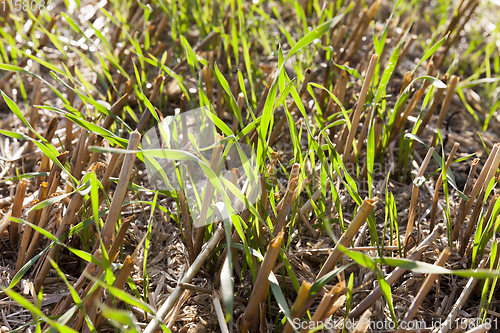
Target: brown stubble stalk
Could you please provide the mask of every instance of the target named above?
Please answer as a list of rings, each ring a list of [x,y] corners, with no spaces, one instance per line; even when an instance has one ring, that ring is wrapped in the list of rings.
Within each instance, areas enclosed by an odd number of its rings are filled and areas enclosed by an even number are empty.
[[[459,6],[456,12],[456,15],[451,19],[447,29],[443,31],[443,37],[449,34],[451,35],[455,29],[453,37],[449,36],[442,48],[443,50],[439,56],[437,62],[437,67],[440,68],[450,48],[454,43],[457,39],[465,25],[469,20],[480,1],[474,0],[467,1],[469,2],[462,1]],[[465,18],[459,28],[455,30],[460,21],[465,15]],[[466,17],[465,14],[470,7],[471,9]]]
[[[139,250],[145,240],[147,235],[144,236],[137,246],[132,255],[127,255],[124,261],[124,263],[117,276],[112,286],[118,289],[123,289],[134,267],[134,264],[136,261]],[[102,323],[103,318],[101,313],[99,313],[95,321],[95,329]],[[104,303],[108,308],[112,306],[112,298],[109,294]],[[96,299],[95,298],[87,303],[91,310],[93,307],[97,307]],[[90,297],[91,298],[98,296],[100,294],[99,290],[95,290]],[[79,312],[78,318],[83,318],[83,313]],[[80,327],[75,328],[76,330],[80,330],[81,324]],[[89,328],[88,327],[84,327],[84,331]]]
[[[402,127],[424,94],[427,88],[430,86],[431,82],[428,80],[424,80],[423,84],[421,86],[417,92],[412,98],[405,109],[403,113],[403,115],[400,119],[397,125],[397,130]],[[432,60],[431,60],[427,69],[426,75],[431,76],[433,75],[434,69],[434,64]]]
[[[314,323],[314,327],[317,327],[323,323],[325,319],[329,317],[329,313],[336,310],[337,306],[333,306],[336,301],[345,288],[345,284],[343,281],[332,287],[328,293],[325,293],[320,303],[316,309],[307,328],[303,328],[300,333],[305,333],[309,331],[308,327],[310,327],[311,323]]]
[[[109,111],[110,114],[117,116],[122,112],[123,108],[123,104],[127,99],[129,97],[129,93],[124,93],[123,96],[114,103]],[[108,130],[114,122],[115,118],[109,115],[105,117],[101,127]],[[88,163],[87,164],[88,169],[93,163],[97,161],[100,153],[92,153]],[[95,139],[95,146],[101,146],[104,137],[98,136]]]
[[[358,125],[360,120],[364,105],[368,92],[377,61],[378,56],[375,53],[371,58],[363,84],[357,104],[353,117],[353,119],[346,143],[344,148],[343,155],[343,160],[345,164],[349,159],[351,150],[354,143],[354,139]]]
[[[417,104],[424,94],[426,89],[428,88],[431,82],[425,79],[423,83],[417,92],[413,95],[410,101],[404,110],[402,116],[398,115],[398,119],[393,127],[394,128],[390,131],[394,134],[391,136],[391,140],[397,139],[400,135],[400,130],[404,125],[410,115],[415,108]],[[432,61],[429,64],[427,71],[427,75],[431,76],[434,69],[434,65]],[[402,168],[402,164],[403,159],[401,159],[400,164],[398,168],[399,170]]]
[[[31,239],[32,229],[29,225],[24,225],[23,232],[23,236],[20,249],[18,253],[17,261],[15,270],[16,274],[21,268],[24,264],[25,260],[25,254]],[[42,212],[46,209],[38,209],[40,210],[32,211],[29,215],[28,221],[34,225],[38,225]],[[48,183],[44,182],[39,186],[39,197],[34,201],[40,202],[44,201],[46,197],[48,190]]]
[[[124,154],[113,154],[109,163],[105,169],[103,176],[101,178],[101,183],[104,188],[106,193],[108,192],[112,183],[108,179],[113,176],[118,176],[122,166],[124,159]],[[101,204],[105,197],[104,193],[102,191],[99,195],[99,205]],[[85,208],[90,207],[91,203],[91,198],[89,198],[85,204]],[[102,165],[102,163],[99,164]],[[96,166],[96,164],[93,165]],[[81,211],[78,212],[81,213]]]
[[[287,117],[283,114],[279,122],[276,126],[271,134],[269,141],[269,146],[272,146],[274,143],[287,119]],[[311,78],[312,71],[311,68],[307,68],[304,75],[305,75],[299,91],[299,97],[303,97],[307,90],[307,87],[309,82]],[[296,105],[295,101],[293,101],[288,108],[288,112],[291,114],[294,110],[296,106]]]
[[[339,310],[344,304],[346,300],[346,295],[342,295],[335,300],[333,298],[327,309],[324,313],[321,321],[325,321],[327,318],[331,318],[337,310]]]
[[[122,224],[108,254],[108,258],[114,258],[118,252],[121,242],[134,216],[132,216],[123,220]],[[80,277],[74,285],[74,289],[78,291],[81,289],[86,279],[86,275],[95,272],[96,267],[93,263],[88,263],[84,271]],[[54,309],[52,315],[58,315],[64,312],[72,301],[71,295],[68,295],[60,305]],[[93,255],[100,260],[102,252],[97,243],[95,248],[93,251]],[[98,271],[98,276],[102,275],[103,269],[102,266]],[[85,296],[90,289],[91,285],[90,283],[87,289],[84,293]],[[106,172],[108,176],[112,174],[114,170],[108,173],[109,167]],[[72,215],[80,214],[78,210]],[[106,182],[102,181],[104,187]],[[102,179],[106,178],[105,174]],[[98,200],[102,200],[101,196]],[[76,196],[74,194],[73,198]]]
[[[397,333],[403,333],[401,327],[405,327],[404,323],[408,323],[412,321],[418,310],[420,306],[423,302],[426,296],[432,287],[434,283],[439,276],[439,274],[429,274],[420,288],[415,298],[411,304],[402,322],[401,322]],[[437,266],[443,267],[446,261],[450,255],[450,248],[445,248],[441,253],[435,264]]]
[[[372,313],[370,309],[367,309],[363,314],[361,318],[357,323],[352,333],[365,333],[367,332],[369,328],[369,324]]]
[[[483,204],[486,193],[487,188],[489,184],[494,177],[500,164],[500,149],[499,149],[495,155],[484,182],[482,185],[481,190],[478,197],[475,201],[475,207],[473,212],[470,218],[469,223],[460,244],[460,254],[463,256],[468,245],[471,236],[476,226],[477,221]],[[469,211],[473,200],[470,200],[469,205],[466,205],[466,210],[469,206]],[[494,145],[500,148],[500,143]],[[475,185],[473,189],[471,194],[474,194]],[[477,185],[480,180],[475,184]]]
[[[339,59],[343,59],[342,60],[346,58],[346,54],[345,53],[349,48],[350,44],[355,40],[358,35],[362,34],[363,26],[366,19],[366,17],[367,9],[363,9],[362,14],[359,18],[355,27],[353,31],[349,34],[349,38],[345,41],[340,50],[340,52]],[[355,15],[355,11],[351,12]]]
[[[485,183],[485,182],[491,167],[494,166],[496,171],[498,164],[495,166],[494,161],[500,162],[497,158],[497,154],[500,146],[497,142],[494,146],[490,153],[490,154],[483,167],[483,168],[470,193],[468,196],[469,200],[464,204],[464,208],[460,211],[458,217],[455,222],[455,228],[461,228],[465,219],[473,204],[477,196]],[[460,229],[452,232],[458,236]],[[464,238],[461,239],[464,240]]]
[[[442,225],[438,224],[428,237],[424,239],[420,245],[408,256],[407,260],[418,260],[424,251],[430,246],[431,246],[438,236],[440,236],[443,231]],[[352,320],[357,318],[377,300],[382,294],[380,287],[377,287],[355,308],[350,313],[348,318]],[[405,269],[398,267],[385,277],[386,281],[391,285],[403,275],[406,271]]]
[[[277,217],[273,224],[274,226],[274,235],[276,236],[285,226],[285,222],[289,211],[295,200],[296,196],[296,191],[298,183],[298,177],[290,180],[288,188],[284,197],[280,203],[283,202],[284,204],[277,208]]]
[[[268,78],[265,89],[263,91],[260,98],[256,108],[255,113],[256,117],[260,116],[265,104],[271,86],[273,81],[276,74],[276,69],[272,69],[274,70],[270,74],[269,72]]]
[[[422,121],[416,133],[417,136],[420,137],[428,124],[431,120],[432,116],[440,103],[445,92],[446,88],[438,88],[435,94],[432,105],[431,106],[422,119]],[[446,83],[448,79],[447,73],[442,81]]]
[[[108,214],[106,221],[101,231],[101,236],[106,249],[110,246],[114,238],[114,232],[116,224],[120,216],[120,211],[128,189],[128,185],[133,166],[135,161],[136,155],[135,153],[130,153],[125,156],[118,182]],[[129,142],[126,150],[137,150],[141,136],[138,131],[133,131],[130,135]]]
[[[290,310],[290,313],[292,321],[297,318],[298,318],[305,303],[308,298],[310,289],[312,284],[304,280],[300,288],[294,303]],[[282,333],[293,333],[293,328],[289,321],[287,321],[283,329]]]
[[[347,139],[348,131],[347,125],[346,124],[341,127],[343,129],[339,133],[338,138],[335,138],[336,127],[329,128],[331,132],[330,137],[336,144],[338,148],[338,151],[343,151],[346,140]],[[346,71],[342,71],[340,82],[337,84],[338,88],[338,93],[337,97],[340,102],[344,104],[344,101],[347,89],[347,84],[349,80],[348,76]],[[336,102],[332,99],[327,106],[326,115],[327,117],[338,112],[340,107]],[[348,65],[347,61],[344,65]]]
[[[214,192],[214,188],[210,181],[208,181],[206,186],[201,208],[198,227],[194,245],[194,255],[196,256],[200,253],[204,238],[205,230],[205,226],[207,215],[208,210],[213,198]],[[210,167],[215,172],[220,162],[221,153],[223,150],[223,145],[219,145],[214,148],[211,160]],[[223,138],[219,135],[217,135],[217,141],[219,141]]]
[[[406,72],[403,78],[403,80],[399,95],[398,94],[398,98],[400,97],[403,92],[408,86],[411,83],[412,79],[412,73],[413,72],[410,71]]]
[[[437,212],[437,208],[439,196],[439,190],[442,184],[442,175],[441,173],[436,183],[434,191],[433,202],[431,210],[431,216],[430,225],[429,229],[432,230],[434,229]],[[452,149],[446,161],[445,166],[445,172],[447,172],[450,167],[453,160],[454,156],[460,145],[460,144],[456,142],[452,148]]]
[[[133,215],[123,220],[119,229],[108,252],[108,257],[112,261],[116,256],[120,248],[123,239],[135,216]],[[95,265],[91,263],[88,263],[83,273],[74,285],[74,289],[78,291],[82,288],[86,280],[88,274],[92,272],[96,273],[95,276],[100,276],[103,272],[103,268],[101,267],[96,271]],[[54,309],[52,315],[58,315],[64,312],[68,307],[72,300],[72,296],[68,295],[60,307]],[[106,190],[110,184],[105,185],[106,183],[105,179],[109,178],[110,175],[115,174],[116,169],[120,167],[118,162],[114,170],[108,173],[109,167],[101,181],[105,187]],[[93,251],[95,257],[100,258],[102,252],[97,243]],[[83,295],[87,295],[93,284],[89,284],[83,294]],[[99,202],[103,199],[101,196]],[[134,141],[131,145],[135,145]],[[118,155],[117,153],[113,157]]]
[[[361,42],[363,38],[367,32],[368,25],[378,10],[381,4],[381,0],[375,0],[371,5],[363,16],[359,20],[361,28],[355,35],[354,33],[355,39],[352,46],[349,47],[349,53],[344,60],[351,60],[358,50]]]
[[[318,279],[330,272],[340,259],[343,253],[340,251],[338,246],[339,244],[345,247],[349,246],[353,238],[356,234],[360,228],[365,222],[370,213],[372,212],[378,201],[378,197],[375,197],[371,199],[365,199],[362,204],[353,220],[349,226],[343,234],[334,248],[318,274],[316,279]]]
[[[61,237],[67,230],[72,223],[75,217],[76,213],[82,204],[82,197],[79,193],[75,193],[72,197],[67,207],[60,225],[59,226],[55,235],[56,239],[57,238]],[[55,244],[49,251],[39,272],[34,282],[34,287],[37,294],[52,266],[50,262],[49,258],[53,259],[58,248]]]
[[[65,121],[65,130],[66,128],[65,134],[66,134],[65,138],[65,142],[64,146],[66,151],[71,151],[72,149],[73,131],[73,122],[66,118]],[[69,86],[66,90],[67,92],[69,105],[74,108],[75,93]],[[70,74],[74,76],[75,74],[75,66],[74,62],[71,62],[68,67]],[[70,84],[71,86],[71,81]]]
[[[480,160],[481,159],[477,158],[472,161],[471,166],[466,183],[464,187],[463,194],[470,198],[469,196],[472,189],[473,183],[475,177],[477,166]],[[453,241],[457,239],[461,230],[461,225],[457,226],[458,219],[457,218],[453,231],[453,235],[452,233]],[[459,216],[461,211],[463,211],[465,207],[466,201],[461,198],[460,201],[458,210]]]
[[[399,66],[404,59],[405,59],[408,54],[410,50],[410,49],[417,38],[417,35],[412,34],[409,38],[404,45],[397,62],[396,68],[399,68]]]
[[[56,196],[56,192],[58,188],[61,176],[61,169],[57,164],[53,164],[51,171],[47,180],[47,182],[50,186],[46,195],[47,198],[52,198],[50,197]],[[28,248],[24,256],[24,261],[23,265],[29,260],[30,260],[35,250],[40,233],[37,231],[35,231]],[[38,222],[38,226],[41,228],[45,228],[45,224],[47,223],[52,208],[53,207],[49,206],[44,209]],[[68,152],[65,152],[57,156],[58,161],[62,164],[65,163],[68,156]]]
[[[447,54],[452,44],[453,46],[459,37],[461,32],[462,31],[472,15],[480,3],[480,1],[470,1],[469,4],[473,2],[475,2],[467,15],[458,28],[455,34],[452,39],[447,40],[444,46],[445,46],[445,50],[444,54]]]
[[[20,218],[21,216],[27,186],[29,182],[25,179],[21,179],[18,184],[13,204],[12,209],[11,217]],[[9,228],[9,236],[11,247],[13,248],[17,245],[19,236],[18,233],[19,228],[19,224],[15,222],[11,221]]]
[[[183,230],[184,236],[186,241],[186,245],[188,252],[189,263],[192,264],[195,258],[191,227],[189,221],[189,216],[186,199],[182,190],[177,191],[181,210],[181,214],[180,219]]]
[[[117,241],[116,240],[122,240],[131,224],[131,222],[135,216],[133,215],[129,217],[124,219],[117,234],[114,242],[108,254],[110,258],[114,258],[118,252],[121,242]],[[88,262],[86,267],[80,276],[78,280],[74,283],[73,287],[78,293],[83,286],[87,278],[90,274],[95,273],[94,276],[99,276],[103,273],[103,268],[101,267],[96,271],[96,265]],[[59,315],[66,311],[70,304],[73,300],[69,294],[60,305],[53,310],[52,315],[53,316]],[[97,249],[94,253],[95,258],[101,258],[101,249]],[[82,294],[86,295],[89,289]],[[92,287],[89,284],[88,288]]]
[[[323,316],[324,312],[326,312],[328,307],[331,303],[331,301],[334,296],[335,287],[333,287],[328,293],[324,294],[324,295],[315,311],[313,316],[312,316],[310,324],[313,324],[315,328],[316,327],[322,323],[320,321]],[[302,328],[301,333],[305,333],[309,332],[309,325],[303,329]]]
[[[290,173],[286,192],[285,191],[285,196],[289,193],[292,186],[292,181],[299,176],[300,172],[300,164],[296,163],[295,162],[292,166]],[[282,199],[277,206],[276,209],[279,212],[283,210],[284,205],[286,201],[285,199]],[[295,186],[296,184],[297,180],[296,182],[295,180]]]
[[[462,0],[459,5],[456,11],[454,16],[450,21],[446,29],[443,33],[443,37],[444,36],[448,33],[452,33],[455,28],[458,24],[462,16],[465,11],[475,0],[466,1],[468,0]]]
[[[82,129],[78,140],[78,144],[76,150],[73,150],[70,163],[71,165],[70,173],[80,180],[81,175],[81,171],[83,162],[82,160],[87,139],[88,133],[86,130]],[[73,188],[68,184],[66,186],[66,191],[67,193],[71,192]]]
[[[247,307],[241,318],[240,327],[240,332],[247,333],[253,321],[258,313],[258,307],[260,302],[262,302],[267,294],[269,286],[268,277],[275,265],[280,250],[283,237],[283,232],[280,232],[269,244],[263,261],[256,279],[254,285]]]
[[[356,150],[359,154],[360,153],[368,132],[373,112],[373,107],[369,107],[361,130],[357,137],[357,141]],[[351,165],[355,162],[356,158],[356,154],[352,154],[350,158],[349,163]]]
[[[50,142],[54,136],[56,129],[57,131],[58,123],[58,119],[56,118],[52,118],[47,128],[45,136],[44,136],[47,141]],[[47,155],[43,154],[42,157],[38,171],[39,172],[46,172],[49,170],[50,166],[50,161]],[[46,178],[42,176],[37,178],[37,188],[45,179]]]
[[[341,103],[343,103],[347,86],[348,79],[347,72],[343,69],[340,73],[339,77],[335,85],[333,93]],[[333,99],[330,99],[327,105],[325,112],[325,117],[327,117],[337,112],[339,106],[336,103]],[[347,61],[344,65],[348,65]]]
[[[323,87],[328,88],[330,81],[331,72],[332,64],[328,62],[326,65],[323,75],[323,79],[322,83]],[[320,95],[319,102],[320,100],[320,109],[324,109],[327,92],[326,90],[321,90]],[[333,72],[335,72],[334,73],[339,71],[339,68],[335,68]],[[322,36],[326,38],[326,35]],[[321,57],[324,58],[324,56]]]
[[[412,231],[416,213],[416,206],[418,199],[419,187],[413,182],[411,200],[410,204],[408,221],[404,241],[402,245],[406,253],[406,247],[408,239]],[[417,178],[423,177],[425,171],[429,163],[435,148],[431,148],[427,153],[424,160],[421,165],[418,173]]]
[[[494,195],[489,204],[489,206],[486,214],[485,215],[483,226],[483,231],[485,228],[487,223],[490,219],[493,211],[493,209],[500,195],[496,194],[498,195]],[[493,227],[494,227],[493,223],[492,226]],[[490,229],[491,231],[491,228]]]
[[[35,79],[35,81],[31,98],[32,102],[30,114],[30,124],[35,131],[37,128],[39,117],[39,109],[34,105],[40,105],[41,97],[41,83],[39,79]],[[28,144],[27,153],[32,152],[34,147],[34,144],[31,140]],[[31,132],[30,131],[29,136],[34,139],[36,137],[35,133]]]
[[[26,238],[29,242],[29,236],[27,232],[29,228],[30,233],[31,232],[31,228],[26,225],[25,224],[25,228],[23,231],[23,238],[21,243],[21,247],[19,249],[18,254],[15,271],[15,275],[17,273],[23,265],[24,257],[26,250],[27,243]],[[30,222],[35,218],[35,213],[36,215],[37,211],[31,211],[28,216],[27,220]],[[31,202],[30,208],[31,207],[35,206],[39,202],[37,198]]]
[[[438,120],[436,127],[438,128],[442,128],[445,120],[446,118],[447,111],[449,107],[457,85],[459,81],[459,78],[453,75],[450,80],[449,86],[446,93],[445,99],[441,108]],[[431,144],[435,148],[437,144],[437,133],[435,133],[432,141]]]

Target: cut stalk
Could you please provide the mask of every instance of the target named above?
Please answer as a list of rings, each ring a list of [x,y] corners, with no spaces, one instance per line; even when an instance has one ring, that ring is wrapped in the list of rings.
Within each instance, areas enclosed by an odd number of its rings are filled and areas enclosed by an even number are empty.
[[[134,153],[130,153],[125,156],[118,182],[108,214],[106,221],[102,229],[101,234],[104,245],[106,249],[110,246],[113,240],[115,227],[120,215],[121,208],[127,191],[129,180],[135,160],[136,154]],[[129,142],[127,148],[129,150],[137,150],[141,136],[138,131],[133,131],[130,135]]]
[[[116,288],[120,290],[124,288],[128,278],[133,270],[134,264],[135,259],[129,255],[124,259],[124,264],[120,270],[116,279],[113,285]],[[98,328],[102,322],[104,318],[103,319],[102,313],[99,313],[96,320],[95,324],[95,328]],[[108,296],[106,299],[105,304],[108,307],[112,307],[112,298]]]
[[[429,229],[432,230],[434,229],[436,216],[437,214],[437,207],[439,195],[439,190],[442,184],[442,172],[436,182],[436,183],[434,191],[433,202],[431,210],[431,216],[430,225]],[[456,142],[453,147],[446,161],[445,166],[445,171],[443,172],[447,172],[453,160],[455,154],[460,144]]]
[[[318,274],[317,279],[329,273],[338,262],[342,254],[338,247],[339,244],[346,247],[350,244],[353,238],[358,231],[361,225],[365,223],[368,216],[372,211],[378,202],[378,197],[373,198],[364,200],[355,217],[347,229],[341,237]]]
[[[321,301],[313,315],[310,322],[307,327],[302,329],[301,332],[302,333],[310,332],[308,327],[313,323],[313,327],[317,327],[321,324],[321,320],[323,317],[325,312],[328,311],[328,307],[336,300],[336,298],[334,299],[336,289],[334,286],[329,292],[324,295]]]
[[[254,285],[247,307],[241,319],[241,323],[240,332],[247,333],[254,318],[258,311],[258,306],[259,304],[267,293],[269,285],[268,278],[276,263],[277,258],[280,251],[281,245],[283,238],[283,232],[280,232],[269,244],[268,248],[256,279]]]
[[[453,96],[457,85],[459,80],[459,78],[453,75],[450,80],[449,86],[446,93],[445,99],[441,108],[436,128],[442,128],[446,117],[447,111],[451,102]],[[435,133],[434,136],[432,143],[432,146],[436,147],[437,141],[437,133]]]
[[[308,297],[310,288],[311,288],[312,284],[304,280],[300,288],[294,303],[290,310],[291,317],[292,321],[297,318],[298,318],[305,303]],[[289,321],[287,321],[284,326],[282,333],[293,333],[293,328]]]
[[[473,182],[475,177],[477,166],[480,160],[481,159],[477,158],[472,161],[471,167],[466,183],[464,187],[463,193],[471,200],[470,193],[472,190]],[[455,241],[461,232],[462,226],[458,218],[456,218],[454,226],[452,236]],[[461,198],[458,210],[459,217],[464,209],[467,202]]]
[[[39,111],[37,107],[34,106],[36,105],[40,105],[41,97],[41,84],[40,80],[36,79],[35,82],[31,98],[32,98],[32,102],[30,118],[30,123],[32,128],[36,131],[38,123],[39,117]],[[31,140],[28,144],[27,153],[32,152],[34,147],[34,143]],[[36,134],[30,131],[29,136],[34,139],[36,138]]]
[[[62,236],[73,222],[77,212],[80,207],[82,203],[82,195],[76,192],[72,197],[64,214],[63,218],[59,227],[55,235],[58,238]],[[38,293],[42,285],[52,266],[48,258],[53,259],[58,246],[54,245],[49,251],[39,272],[34,282],[34,287],[36,292]]]
[[[341,71],[340,78],[336,85],[334,93],[337,97],[340,102],[343,103],[345,96],[345,95],[347,88],[348,79],[347,72],[343,70]],[[325,117],[327,117],[331,115],[332,114],[336,113],[339,107],[336,102],[332,99],[330,99],[327,105],[327,107],[325,113]]]
[[[431,106],[422,119],[422,121],[416,133],[417,136],[420,137],[428,124],[430,122],[431,118],[438,106],[444,94],[445,88],[438,88],[434,96],[433,102]],[[443,80],[443,82],[447,82],[447,75]]]
[[[272,146],[274,143],[287,119],[288,118],[284,115],[283,115],[280,120],[271,134],[269,141],[269,146]],[[299,92],[299,97],[303,97],[307,90],[308,84],[310,80],[312,72],[311,68],[307,68],[304,75],[304,79],[301,85]],[[288,108],[288,112],[291,114],[294,110],[296,106],[296,104],[294,100]]]
[[[21,179],[18,184],[13,204],[12,209],[11,217],[20,218],[22,213],[23,203],[25,196],[28,183],[27,179]],[[14,248],[17,244],[19,236],[18,233],[19,227],[18,223],[10,222],[9,231],[9,236],[11,247]]]
[[[412,231],[415,217],[416,213],[416,206],[418,199],[419,187],[413,182],[412,189],[412,193],[409,211],[409,215],[407,227],[405,236],[404,241],[402,245],[406,249],[407,242],[410,235]],[[423,177],[425,171],[429,163],[435,148],[431,148],[427,153],[423,162],[422,163],[418,173],[416,179]]]
[[[353,117],[351,128],[349,132],[346,144],[344,148],[343,157],[343,161],[346,162],[349,160],[349,156],[352,148],[354,138],[361,116],[361,115],[371,82],[372,77],[374,72],[378,57],[376,54],[373,54],[369,64],[365,78],[357,104]]]
[[[203,242],[205,231],[205,226],[208,210],[212,202],[213,197],[214,193],[214,187],[208,179],[207,182],[202,203],[202,207],[200,213],[198,224],[198,228],[195,241],[194,248],[194,254],[198,255],[201,249]],[[220,155],[223,149],[223,145],[219,145],[214,148],[212,156],[210,167],[213,171],[216,171],[220,161]],[[217,141],[219,141],[223,138],[219,134],[217,137]]]
[[[460,254],[463,256],[468,245],[471,236],[476,226],[477,221],[483,204],[486,193],[487,188],[489,184],[495,175],[500,164],[500,150],[497,152],[483,184],[479,196],[475,201],[476,205],[470,219],[462,240],[460,250]],[[499,146],[500,148],[500,144],[495,144]],[[474,188],[472,192],[474,194]],[[472,204],[473,200],[470,200]]]
[[[487,213],[486,214],[484,219],[485,223],[483,223],[483,231],[486,226],[487,222],[490,220],[493,210],[493,209],[500,195],[499,196],[498,194],[494,196],[490,202]]]
[[[18,255],[15,272],[18,272],[24,264],[25,260],[25,254],[29,243],[31,239],[32,228],[26,224],[23,229],[23,238],[21,242],[21,246]],[[39,194],[38,199],[35,200],[33,205],[44,200],[46,195],[48,191],[48,183],[43,182],[39,189]],[[28,221],[34,225],[38,225],[42,211],[46,209],[40,210],[32,211],[29,216]]]
[[[28,228],[30,233],[32,228],[27,225],[23,226],[25,227],[23,231],[23,238],[21,244],[21,246],[18,252],[18,256],[15,271],[16,274],[23,265],[24,259],[24,255],[26,251],[26,247],[27,247],[30,235],[29,233],[28,235]],[[31,211],[28,216],[28,221],[30,222],[34,219],[37,212],[38,211]],[[31,207],[39,203],[38,199],[32,200]]]
[[[47,193],[46,198],[55,197],[61,177],[61,169],[57,164],[53,164],[51,172],[49,175],[47,182],[50,186]],[[40,233],[37,231],[35,231],[25,255],[23,265],[29,260],[30,260],[35,250]],[[41,228],[45,228],[45,226],[52,210],[51,206],[44,208],[37,225]],[[57,156],[57,158],[61,164],[64,164],[68,156],[68,151]]]
[[[470,193],[469,197],[469,201],[466,202],[463,210],[461,210],[456,222],[455,228],[460,227],[460,229],[462,225],[476,198],[485,183],[486,185],[486,179],[492,166],[495,160],[494,170],[498,169],[498,164],[500,160],[497,156],[500,144],[496,143],[490,153],[490,155],[485,163],[477,180]],[[462,240],[465,240],[465,236]]]
[[[52,118],[48,126],[46,131],[45,138],[50,143],[52,139],[58,126],[58,119],[56,118]],[[46,172],[49,170],[50,166],[50,161],[47,155],[43,154],[42,157],[38,171],[41,172]],[[38,178],[37,179],[37,188],[44,181],[44,177],[40,177]]]
[[[363,314],[361,318],[358,322],[352,333],[365,333],[368,331],[370,320],[371,315],[372,317],[372,313],[368,308]]]
[[[184,234],[188,251],[189,262],[192,263],[195,259],[191,228],[189,221],[189,215],[186,201],[183,190],[177,190],[181,211],[181,215],[180,219]]]

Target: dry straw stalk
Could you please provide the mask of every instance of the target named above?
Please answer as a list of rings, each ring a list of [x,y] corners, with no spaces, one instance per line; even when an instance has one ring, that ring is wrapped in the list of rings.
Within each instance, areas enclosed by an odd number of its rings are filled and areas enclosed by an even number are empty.
[[[240,332],[247,333],[255,316],[258,312],[258,308],[259,304],[263,299],[267,293],[269,285],[268,280],[269,275],[275,266],[283,238],[283,232],[281,232],[270,242],[260,269],[255,282],[245,313],[242,315],[241,322]]]

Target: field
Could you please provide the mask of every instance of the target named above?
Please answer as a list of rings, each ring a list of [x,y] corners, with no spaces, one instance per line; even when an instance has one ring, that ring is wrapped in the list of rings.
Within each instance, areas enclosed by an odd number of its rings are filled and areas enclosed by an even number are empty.
[[[0,2],[0,278],[0,332],[286,332],[500,332],[500,296],[496,280],[500,277],[500,192],[500,5],[499,1],[461,0],[403,1],[285,0],[280,2],[224,0],[214,2],[162,0],[12,0]]]

